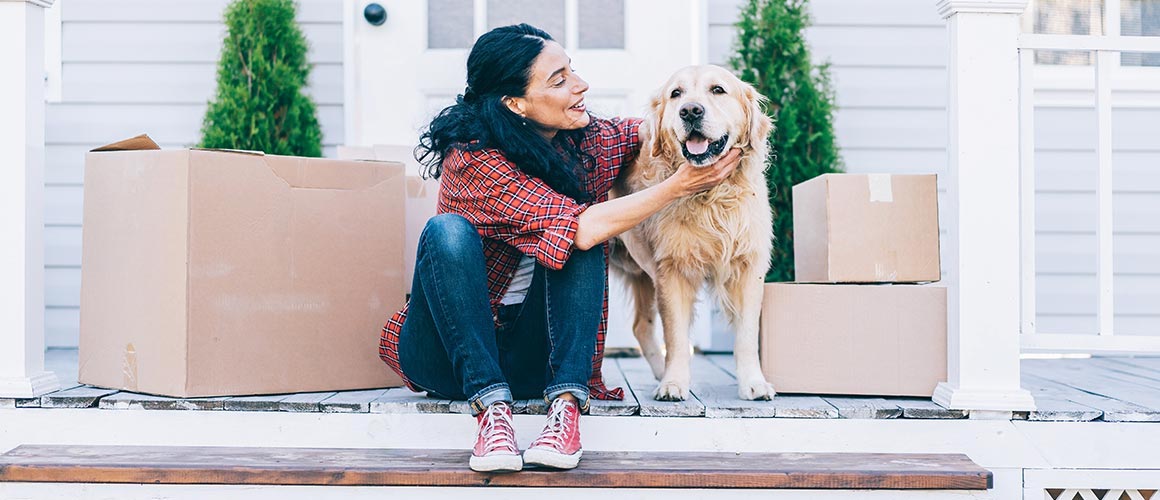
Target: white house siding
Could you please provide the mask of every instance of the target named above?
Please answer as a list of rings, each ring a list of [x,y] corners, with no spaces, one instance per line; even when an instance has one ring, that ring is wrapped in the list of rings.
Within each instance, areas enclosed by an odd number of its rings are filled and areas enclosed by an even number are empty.
[[[78,338],[83,172],[84,153],[94,147],[142,133],[151,135],[163,148],[189,147],[197,142],[207,102],[214,93],[217,60],[225,32],[222,16],[227,0],[57,0],[62,10],[61,101],[46,105],[46,196],[45,219],[46,343],[50,346],[76,346]],[[309,61],[314,64],[308,91],[316,102],[323,133],[324,155],[334,156],[335,146],[343,143],[343,37],[341,0],[299,0],[299,22],[310,44]]]
[[[816,61],[830,61],[839,105],[835,127],[848,172],[877,172],[896,173],[929,172],[945,175],[947,166],[946,64],[948,59],[946,27],[931,0],[811,0],[814,25],[806,32]],[[1051,333],[1090,333],[1096,331],[1096,153],[1096,123],[1091,93],[1049,89],[1055,84],[1041,80],[1036,115],[1038,310],[1038,330]],[[1160,127],[1160,84],[1147,91],[1117,91],[1114,96],[1114,215],[1116,334],[1160,334]],[[724,65],[730,56],[740,0],[709,0],[709,62]],[[1139,68],[1149,73],[1160,82],[1160,68]],[[940,177],[940,195],[946,192]]]

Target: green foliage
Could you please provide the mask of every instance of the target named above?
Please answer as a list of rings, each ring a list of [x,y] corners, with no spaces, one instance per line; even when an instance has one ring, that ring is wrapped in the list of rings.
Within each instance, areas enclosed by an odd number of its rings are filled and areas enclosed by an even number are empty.
[[[321,153],[321,132],[313,101],[302,92],[311,68],[307,61],[307,42],[295,19],[295,5],[293,0],[236,0],[226,8],[225,18],[228,34],[224,41],[218,68],[216,98],[210,102],[204,121],[200,147],[257,150],[272,154],[319,157]]]
[[[768,113],[774,121],[775,129],[770,138],[771,164],[766,174],[771,204],[774,211],[774,243],[771,268],[766,281],[791,281],[793,277],[793,235],[791,189],[794,185],[822,174],[841,171],[842,166],[833,128],[836,99],[831,83],[828,64],[819,66],[812,63],[803,30],[809,25],[808,0],[747,0],[742,8],[737,27],[735,54],[729,62],[740,78],[754,85],[758,91],[770,99]]]

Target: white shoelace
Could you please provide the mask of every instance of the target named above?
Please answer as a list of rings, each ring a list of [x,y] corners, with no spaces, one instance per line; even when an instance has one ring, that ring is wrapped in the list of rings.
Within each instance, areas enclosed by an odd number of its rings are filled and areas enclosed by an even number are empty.
[[[569,423],[568,401],[558,397],[552,404],[550,408],[546,426],[544,431],[536,442],[536,444],[547,444],[559,451],[564,451],[565,432]]]
[[[503,402],[489,406],[482,424],[485,437],[485,453],[490,453],[497,450],[516,451],[514,430],[509,412],[504,410],[508,407]]]

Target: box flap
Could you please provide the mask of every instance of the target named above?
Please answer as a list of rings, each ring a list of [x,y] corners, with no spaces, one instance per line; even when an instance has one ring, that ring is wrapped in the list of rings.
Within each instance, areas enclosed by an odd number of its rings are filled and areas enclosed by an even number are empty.
[[[192,148],[190,149],[202,151],[221,152],[229,153],[244,154],[258,156],[265,156],[265,153],[261,151],[249,150],[234,149],[220,148]]]
[[[332,189],[347,190],[371,188],[389,179],[403,176],[403,164],[395,162],[371,161],[356,161],[268,155],[263,158],[270,169],[291,187],[307,189]]]
[[[90,152],[124,151],[147,150],[157,150],[162,149],[146,134],[143,134],[93,149]]]

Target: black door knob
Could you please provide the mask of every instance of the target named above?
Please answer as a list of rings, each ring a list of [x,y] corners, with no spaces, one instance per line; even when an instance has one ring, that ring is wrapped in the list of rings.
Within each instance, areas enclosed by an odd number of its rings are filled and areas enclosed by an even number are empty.
[[[384,7],[377,3],[369,3],[364,10],[364,18],[371,24],[377,26],[384,24],[387,18],[387,13]]]

